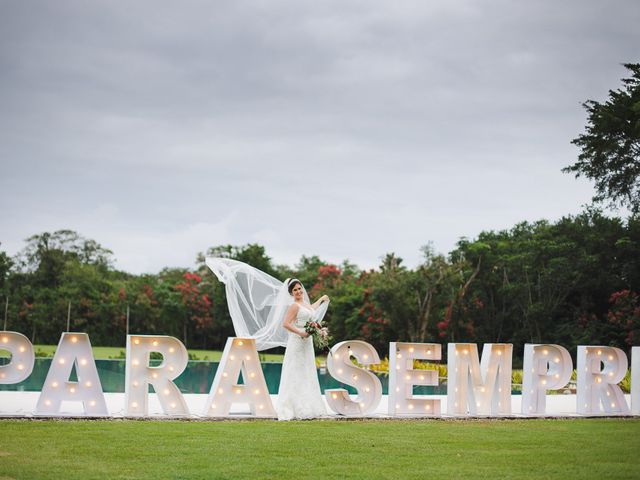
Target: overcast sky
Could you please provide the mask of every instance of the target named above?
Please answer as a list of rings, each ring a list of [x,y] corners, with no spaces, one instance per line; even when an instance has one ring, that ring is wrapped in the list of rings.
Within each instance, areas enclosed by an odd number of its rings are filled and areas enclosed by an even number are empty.
[[[0,1],[0,203],[2,210],[0,249],[15,255],[31,234],[70,228],[114,251],[117,267],[134,273],[156,272],[165,266],[193,267],[196,253],[214,245],[261,243],[276,263],[295,264],[304,253],[335,262],[347,259],[363,267],[375,267],[386,252],[397,252],[411,267],[420,261],[420,247],[430,241],[442,254],[450,251],[461,236],[473,238],[482,230],[511,228],[515,223],[579,213],[592,196],[592,184],[560,172],[577,158],[577,149],[569,143],[584,129],[586,116],[580,104],[588,98],[603,100],[627,73],[620,63],[640,61],[640,3],[636,1],[312,1],[183,1],[179,2],[47,1]]]

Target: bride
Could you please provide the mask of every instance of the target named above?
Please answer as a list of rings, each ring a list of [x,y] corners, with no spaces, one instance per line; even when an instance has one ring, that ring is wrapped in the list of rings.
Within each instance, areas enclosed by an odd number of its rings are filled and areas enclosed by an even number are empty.
[[[305,331],[304,327],[307,322],[316,320],[316,311],[324,302],[328,302],[329,297],[325,294],[314,304],[310,305],[304,301],[305,292],[300,281],[296,279],[286,281],[289,294],[293,297],[294,303],[289,306],[283,322],[284,326],[289,332],[282,368],[282,373],[276,409],[279,420],[311,418],[327,414],[322,397],[316,371],[313,342],[311,336]]]
[[[296,279],[287,279],[284,283],[267,274],[244,263],[226,258],[208,257],[205,263],[225,286],[227,301],[236,336],[255,339],[257,351],[264,350],[280,346],[286,346],[277,401],[275,406],[279,420],[313,418],[327,414],[320,389],[316,369],[312,338],[304,329],[306,322],[312,320],[320,323],[328,307],[329,299],[325,294],[315,304],[310,304],[309,297],[301,282]]]

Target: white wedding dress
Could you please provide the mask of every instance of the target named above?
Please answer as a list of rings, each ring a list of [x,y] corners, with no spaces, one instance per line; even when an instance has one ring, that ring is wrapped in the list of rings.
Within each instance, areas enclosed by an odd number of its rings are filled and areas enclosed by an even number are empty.
[[[316,371],[313,341],[311,337],[303,338],[284,329],[283,322],[287,311],[294,301],[287,287],[293,279],[288,279],[283,282],[245,263],[226,258],[214,257],[206,257],[206,264],[216,276],[220,282],[224,283],[229,311],[237,338],[254,338],[257,351],[286,346],[276,407],[278,419],[283,420],[311,418],[322,416],[327,414]],[[298,328],[303,329],[306,322],[312,319],[321,322],[327,310],[329,301],[320,304],[316,310],[300,304],[295,324]],[[305,305],[311,302],[303,286],[303,297]]]
[[[283,363],[279,390],[275,408],[279,420],[304,419],[313,418],[328,415],[321,392],[317,375],[314,352],[313,340],[311,336],[303,338],[294,333],[289,332]],[[306,322],[314,319],[315,311],[309,307],[299,305],[295,324],[297,328],[303,329]]]

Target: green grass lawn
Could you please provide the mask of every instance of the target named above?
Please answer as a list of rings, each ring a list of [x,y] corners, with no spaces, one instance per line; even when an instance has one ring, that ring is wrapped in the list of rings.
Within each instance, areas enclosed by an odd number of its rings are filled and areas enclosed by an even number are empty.
[[[124,356],[125,348],[123,347],[110,347],[94,346],[92,348],[95,359],[100,359],[119,358]],[[208,350],[189,349],[188,352],[194,356],[196,360],[202,360],[219,361],[221,357],[222,351]],[[34,352],[40,352],[52,357],[58,345],[34,345]],[[283,357],[283,354],[271,354],[267,353],[260,356],[266,361],[281,362]]]
[[[281,422],[273,421],[231,421],[209,422],[170,421],[60,421],[0,420],[0,478],[69,479],[109,478],[126,479],[295,478],[369,479],[382,478],[412,479],[445,478],[638,478],[640,470],[640,419],[579,419],[575,420],[472,420],[445,421],[387,420]]]

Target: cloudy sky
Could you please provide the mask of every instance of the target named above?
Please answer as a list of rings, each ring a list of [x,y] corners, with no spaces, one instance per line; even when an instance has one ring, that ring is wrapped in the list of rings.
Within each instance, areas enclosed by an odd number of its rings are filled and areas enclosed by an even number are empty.
[[[261,243],[276,262],[294,264],[304,253],[337,262],[347,259],[363,267],[376,266],[384,253],[394,251],[412,266],[420,260],[420,247],[430,241],[440,253],[450,251],[461,236],[473,238],[482,230],[508,228],[518,222],[578,213],[592,196],[592,184],[559,171],[574,161],[578,150],[569,143],[585,126],[584,99],[604,99],[626,73],[620,63],[640,61],[640,2],[630,1],[325,1],[305,2],[300,0],[143,2],[83,1],[0,1],[0,204],[2,208],[0,248],[14,255],[32,234],[69,227],[113,250],[119,268],[135,273],[157,271],[165,266],[193,266],[196,253],[214,245]]]

